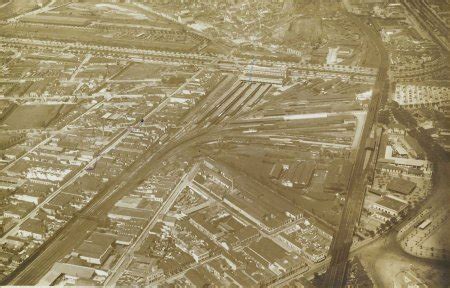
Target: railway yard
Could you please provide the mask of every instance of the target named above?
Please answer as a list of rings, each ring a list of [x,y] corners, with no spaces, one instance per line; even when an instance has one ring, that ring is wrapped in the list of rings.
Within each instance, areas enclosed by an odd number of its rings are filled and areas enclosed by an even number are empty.
[[[309,2],[301,7],[294,1],[253,3],[257,20],[244,10],[252,9],[250,2],[241,6],[212,1],[212,5],[149,2],[81,1],[31,1],[26,5],[1,0],[0,27],[0,281],[1,285],[151,286],[202,287],[206,286],[269,287],[344,287],[351,286],[368,287],[399,286],[404,276],[430,287],[444,287],[448,280],[448,224],[448,188],[449,118],[448,27],[442,21],[441,7],[424,1],[395,1],[374,7],[370,4]],[[389,265],[381,255],[395,259]],[[392,270],[383,273],[383,262]]]

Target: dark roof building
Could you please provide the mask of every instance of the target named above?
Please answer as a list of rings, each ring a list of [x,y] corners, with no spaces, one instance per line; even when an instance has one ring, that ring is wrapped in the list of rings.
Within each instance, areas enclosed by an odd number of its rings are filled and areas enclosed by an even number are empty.
[[[411,193],[416,187],[416,183],[415,183],[411,181],[400,178],[394,178],[389,182],[387,186],[387,190],[405,195],[407,195]]]
[[[305,161],[300,164],[295,171],[293,181],[295,186],[296,185],[302,187],[307,187],[309,184],[313,175],[315,168],[315,161],[311,160],[313,161]]]
[[[275,163],[277,164],[274,164],[270,172],[270,177],[273,179],[279,179],[283,170],[283,166],[279,163]]]
[[[325,181],[325,191],[333,193],[340,193],[344,192],[347,188],[351,174],[353,165],[350,161],[342,159],[337,159],[332,162],[329,168]]]
[[[112,244],[115,242],[116,238],[110,235],[99,233],[92,233],[74,252],[82,259],[89,263],[101,265],[106,259],[112,251]]]
[[[289,253],[284,249],[272,240],[268,238],[264,237],[254,242],[244,249],[244,252],[254,259],[257,262],[261,265],[268,268],[273,272],[278,275],[282,274],[297,268],[304,267],[304,262],[301,261],[298,255],[293,253]]]

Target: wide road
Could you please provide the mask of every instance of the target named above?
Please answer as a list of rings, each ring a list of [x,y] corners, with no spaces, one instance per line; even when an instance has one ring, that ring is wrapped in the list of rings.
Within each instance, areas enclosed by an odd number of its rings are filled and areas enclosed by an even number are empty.
[[[350,180],[346,201],[340,222],[339,228],[334,236],[330,250],[331,258],[331,262],[325,276],[323,287],[344,287],[345,281],[346,273],[350,248],[352,244],[354,231],[359,221],[363,205],[365,193],[365,178],[364,161],[366,153],[365,146],[367,137],[369,138],[372,127],[376,119],[376,116],[382,102],[387,95],[386,85],[388,80],[387,69],[388,71],[388,58],[379,34],[373,29],[368,26],[359,18],[353,15],[347,14],[371,41],[377,49],[380,57],[380,64],[376,82],[373,91],[373,95],[362,134]]]
[[[42,207],[48,203],[53,199],[67,187],[73,184],[78,179],[85,174],[84,167],[88,167],[97,161],[101,157],[98,156],[84,166],[73,176],[65,182],[55,191],[49,195],[31,211],[24,217],[17,222],[14,227],[7,232],[0,238],[0,242],[4,242],[9,237],[16,235],[17,232],[21,225],[29,219],[35,217]],[[49,142],[57,134],[53,134],[52,136],[46,138],[21,156],[4,167],[0,172],[4,172],[5,171],[17,163],[22,159],[43,145]],[[128,131],[126,129],[118,133],[113,137],[109,144],[104,147],[101,151],[101,155],[110,151],[127,135]],[[63,133],[69,130],[69,125],[74,123],[92,111],[93,111],[103,105],[104,99],[93,105],[76,118],[71,121],[58,132]],[[108,79],[112,79],[122,74],[126,69],[127,65],[125,68],[121,69]],[[103,87],[105,87],[105,82],[96,88],[95,92],[97,92]]]
[[[168,155],[177,155],[188,148],[217,138],[221,131],[217,132],[212,127],[207,129],[200,129],[182,134],[177,133],[168,139],[168,141],[147,151],[118,177],[111,180],[108,186],[104,189],[84,208],[80,214],[74,218],[72,222],[65,226],[60,234],[45,243],[34,257],[15,272],[1,284],[18,285],[34,285],[46,274],[53,264],[69,253],[81,243],[97,226],[97,219],[105,217],[115,203],[150,176],[159,166]],[[70,236],[70,241],[65,241],[67,236]]]
[[[44,274],[52,267],[55,262],[59,260],[72,251],[72,249],[80,245],[86,237],[88,231],[94,230],[97,224],[95,221],[80,218],[75,220],[74,224],[70,226],[70,229],[65,230],[54,239],[51,245],[44,247],[42,252],[39,252],[38,256],[31,261],[30,265],[24,265],[23,269],[12,279],[7,279],[0,283],[2,285],[35,285]]]
[[[186,174],[183,177],[165,200],[164,202],[148,223],[139,236],[132,245],[128,246],[126,250],[119,259],[112,269],[109,276],[104,283],[104,286],[110,287],[111,286],[116,286],[117,281],[125,270],[127,269],[134,257],[134,253],[138,250],[149,234],[149,231],[154,227],[158,220],[162,219],[163,217],[169,210],[173,205],[178,197],[187,186],[192,180],[198,172],[199,163],[196,163],[192,169]]]
[[[218,136],[206,130],[198,133],[189,134],[176,141],[170,141],[163,144],[156,150],[149,150],[140,158],[129,167],[122,175],[115,179],[111,180],[111,184],[103,191],[96,196],[83,211],[80,215],[74,217],[74,221],[65,227],[62,232],[54,239],[49,241],[32,261],[22,269],[17,269],[18,273],[6,283],[0,283],[0,284],[17,285],[34,285],[43,277],[53,264],[69,253],[81,243],[97,226],[97,220],[106,216],[115,203],[155,172],[156,170],[166,157],[170,155],[175,155],[184,151],[188,147],[197,145]],[[66,240],[70,237],[70,242]]]
[[[55,40],[42,40],[23,38],[9,38],[0,36],[0,41],[6,48],[11,47],[19,47],[23,51],[37,47],[41,49],[45,48],[54,50],[63,49],[72,53],[83,54],[89,53],[95,56],[108,57],[108,55],[118,59],[152,63],[158,60],[158,63],[191,64],[202,65],[216,64],[220,66],[219,60],[224,64],[233,65],[240,71],[250,64],[250,59],[221,54],[209,55],[199,53],[177,52],[168,52],[145,49],[133,49],[124,47],[99,45],[82,44],[77,42],[62,42]],[[254,59],[252,64],[266,66],[280,66],[289,67],[298,70],[351,75],[370,76],[374,76],[376,72],[372,68],[356,66],[336,65],[302,64],[295,62],[275,61],[258,59]]]

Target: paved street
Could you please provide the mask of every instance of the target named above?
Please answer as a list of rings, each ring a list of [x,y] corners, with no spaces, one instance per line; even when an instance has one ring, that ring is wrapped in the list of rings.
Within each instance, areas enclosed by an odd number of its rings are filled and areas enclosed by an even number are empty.
[[[376,46],[380,56],[380,63],[377,81],[373,90],[373,94],[366,119],[353,168],[348,189],[345,206],[341,216],[338,232],[334,235],[332,245],[330,249],[331,259],[329,268],[327,269],[324,287],[343,287],[346,275],[348,256],[353,240],[354,231],[359,222],[364,200],[366,185],[366,174],[363,166],[366,153],[365,145],[373,126],[383,98],[387,97],[387,92],[385,88],[387,83],[387,73],[388,65],[386,53],[380,38],[372,29],[364,25],[361,20],[354,17],[356,23],[360,23],[360,28],[367,32],[367,35]]]
[[[449,105],[448,41],[449,25],[448,4],[438,0],[384,1],[295,1],[219,1],[137,1],[0,0],[0,284],[13,286],[138,287],[360,287],[444,287],[448,283],[447,208],[449,143],[447,114]]]

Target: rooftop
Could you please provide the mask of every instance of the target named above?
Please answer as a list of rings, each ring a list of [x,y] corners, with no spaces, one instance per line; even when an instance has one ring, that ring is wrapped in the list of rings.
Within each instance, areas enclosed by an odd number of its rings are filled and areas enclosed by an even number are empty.
[[[20,227],[20,230],[25,231],[27,231],[36,234],[41,234],[41,235],[45,234],[46,230],[46,228],[43,222],[39,220],[30,218],[31,219],[26,220]]]
[[[388,190],[406,195],[409,194],[415,189],[416,185],[414,182],[405,179],[399,178],[394,178],[388,183],[387,188]]]
[[[396,211],[397,213],[403,210],[407,205],[406,203],[400,201],[395,199],[388,196],[384,197],[383,197],[376,202],[376,204],[377,204],[388,209]]]

